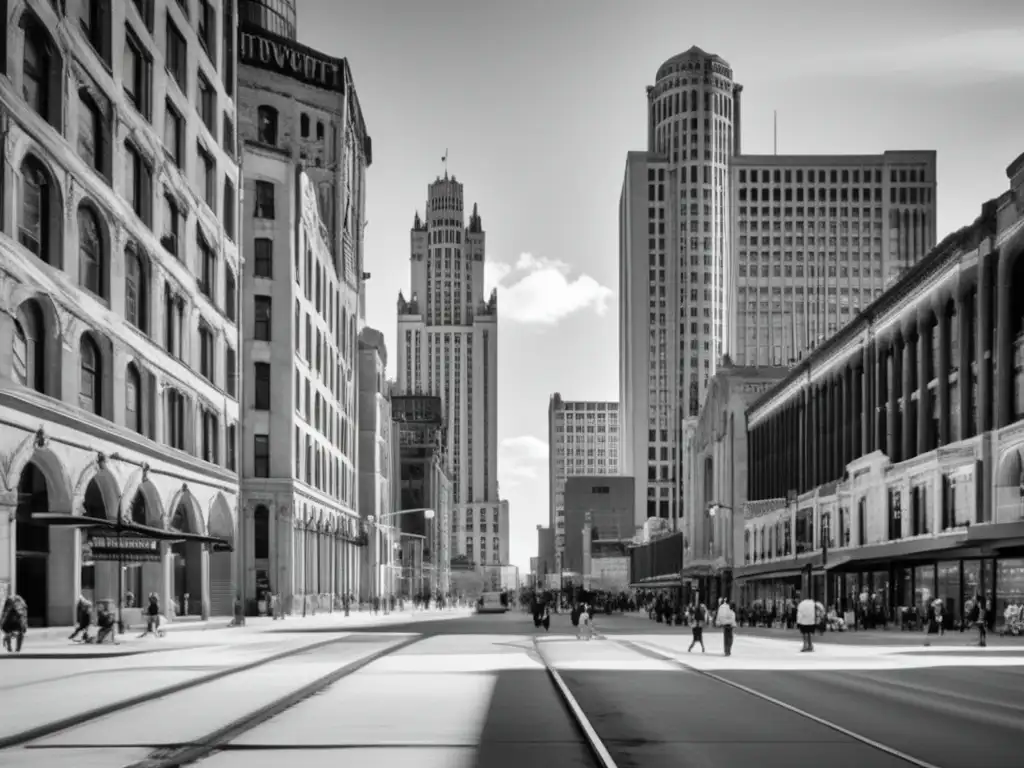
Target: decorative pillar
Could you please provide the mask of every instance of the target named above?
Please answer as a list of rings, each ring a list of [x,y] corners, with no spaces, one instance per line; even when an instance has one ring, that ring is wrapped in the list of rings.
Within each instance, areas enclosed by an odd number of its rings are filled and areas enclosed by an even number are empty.
[[[808,434],[806,412],[807,396],[807,391],[803,388],[800,393],[798,411],[797,415],[798,421],[798,444],[799,448],[798,465],[798,477],[797,484],[798,492],[803,492],[807,490],[807,467],[808,443],[807,436]]]
[[[819,445],[820,425],[818,406],[819,405],[818,390],[815,385],[811,383],[809,393],[809,418],[810,422],[808,468],[809,481],[807,491],[818,486],[818,463],[820,455]]]
[[[210,555],[209,544],[201,544],[198,548],[200,555],[201,609],[201,617],[204,621],[210,619]]]
[[[902,410],[901,455],[902,461],[912,458],[916,453],[915,449],[916,443],[913,416],[913,391],[915,366],[918,344],[916,333],[916,328],[904,330],[905,340],[903,351],[902,378]]]
[[[996,255],[989,254],[978,259],[978,288],[975,306],[976,316],[976,334],[977,394],[976,434],[981,435],[992,426],[992,327],[991,323],[993,294],[992,286]]]
[[[931,393],[929,385],[934,368],[932,364],[932,350],[933,316],[930,310],[920,316],[918,330],[917,357],[917,378],[918,394],[916,443],[918,455],[926,453],[933,448],[933,429]]]
[[[938,432],[935,442],[936,446],[948,445],[950,441],[950,423],[951,409],[949,379],[950,374],[951,356],[950,320],[948,298],[943,294],[936,308],[936,331],[938,335],[938,359],[936,363],[938,406],[939,417]],[[964,372],[961,368],[959,376],[962,383]]]
[[[4,598],[16,592],[16,535],[17,491],[6,491],[0,490],[0,598]]]
[[[1013,335],[1016,330],[1011,311],[1012,261],[1004,254],[998,264],[998,277],[996,285],[996,304],[993,313],[996,319],[995,370],[995,428],[1002,428],[1013,422],[1014,413],[1013,402],[1014,354]]]
[[[889,454],[887,409],[888,397],[888,358],[889,342],[882,340],[877,340],[875,346],[874,378],[872,382],[873,393],[872,400],[874,426],[873,443],[874,449]]]
[[[888,394],[887,433],[887,452],[891,462],[895,464],[901,460],[900,452],[899,433],[901,423],[899,405],[899,400],[902,377],[902,364],[904,343],[902,337],[896,337],[893,342],[892,351],[887,379]]]

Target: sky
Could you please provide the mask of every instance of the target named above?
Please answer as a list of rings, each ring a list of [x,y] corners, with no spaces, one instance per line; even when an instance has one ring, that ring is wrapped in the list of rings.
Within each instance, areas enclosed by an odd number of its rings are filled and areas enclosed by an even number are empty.
[[[847,4],[787,0],[695,3],[679,0],[297,0],[299,42],[349,61],[374,149],[367,185],[367,323],[382,331],[394,360],[397,295],[409,286],[409,233],[415,212],[424,210],[428,184],[441,174],[446,150],[449,171],[464,183],[467,208],[477,202],[486,232],[488,282],[499,291],[499,477],[501,497],[510,500],[511,561],[525,574],[537,548],[536,526],[548,523],[547,406],[552,392],[571,400],[618,399],[617,301],[618,207],[627,151],[646,149],[646,91],[663,61],[695,45],[726,58],[743,88],[742,152],[769,155],[773,148],[773,111],[777,111],[779,154],[876,154],[888,149],[937,150],[938,239],[975,219],[982,203],[1008,189],[1005,169],[1024,149],[1024,5],[1020,0],[870,0]]]

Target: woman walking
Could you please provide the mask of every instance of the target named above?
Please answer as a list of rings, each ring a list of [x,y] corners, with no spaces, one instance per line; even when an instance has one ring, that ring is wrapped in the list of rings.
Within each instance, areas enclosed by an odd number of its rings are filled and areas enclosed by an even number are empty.
[[[27,628],[27,605],[20,595],[14,594],[7,598],[0,613],[0,630],[3,634],[3,643],[8,652],[12,652],[12,636],[15,641],[15,652],[21,652]]]

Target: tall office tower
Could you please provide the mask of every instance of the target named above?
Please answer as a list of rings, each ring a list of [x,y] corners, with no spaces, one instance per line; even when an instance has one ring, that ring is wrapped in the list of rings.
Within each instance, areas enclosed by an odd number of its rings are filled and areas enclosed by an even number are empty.
[[[448,453],[451,459],[453,479],[452,554],[465,556],[474,563],[508,563],[508,505],[499,499],[497,464],[497,292],[484,296],[485,233],[475,204],[467,224],[464,211],[463,185],[446,173],[428,186],[426,218],[416,214],[411,232],[411,296],[398,295],[398,389],[403,394],[427,394],[441,397],[448,426]]]
[[[239,130],[245,180],[242,245],[245,258],[242,288],[243,314],[242,533],[243,597],[251,601],[270,589],[282,595],[286,608],[299,611],[325,595],[359,594],[359,515],[357,511],[357,362],[365,176],[371,161],[371,145],[347,61],[325,55],[253,25],[242,25],[239,37]]]
[[[731,229],[735,257],[728,295],[735,297],[727,351],[736,365],[789,365],[842,328],[899,276],[936,245],[936,156],[934,151],[890,151],[880,155],[820,156],[734,156],[731,169]]]
[[[0,443],[4,492],[0,494],[1,581],[6,593],[24,596],[31,626],[65,626],[74,621],[77,596],[101,599],[118,595],[118,584],[133,595],[156,593],[167,615],[231,616],[237,562],[228,545],[233,544],[237,506],[235,353],[238,343],[238,165],[234,149],[235,81],[231,47],[237,28],[229,5],[203,2],[198,20],[175,2],[58,3],[30,0],[4,4],[0,32],[7,45],[0,108],[4,119],[3,220],[0,244]],[[108,534],[111,520],[123,521],[135,548]]]
[[[554,393],[549,400],[548,423],[549,469],[549,525],[555,532],[556,573],[561,571],[561,557],[564,550],[564,494],[566,479],[573,476],[616,475],[619,469],[619,404],[614,402],[582,401],[563,401],[559,393]]]
[[[628,153],[620,205],[620,395],[623,473],[635,477],[635,512],[638,524],[653,516],[676,520],[681,511],[678,469],[684,420],[695,419],[722,351],[728,317],[728,297],[724,290],[729,268],[728,168],[731,157],[739,151],[741,86],[734,82],[732,70],[723,59],[695,47],[666,61],[658,70],[655,86],[648,88],[648,151]]]

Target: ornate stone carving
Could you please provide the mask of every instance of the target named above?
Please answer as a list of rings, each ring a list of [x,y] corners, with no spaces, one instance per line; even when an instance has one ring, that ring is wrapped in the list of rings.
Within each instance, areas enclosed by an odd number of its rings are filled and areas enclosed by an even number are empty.
[[[76,337],[80,321],[73,313],[66,308],[54,303],[55,315],[57,321],[54,327],[54,335],[56,339],[62,342],[66,349],[73,349],[73,343]]]
[[[108,457],[102,452],[98,452],[96,462],[98,472],[99,471],[104,471],[107,467],[107,463]]]
[[[290,504],[279,504],[277,511],[277,515],[279,519],[286,520],[292,518],[292,508]]]
[[[38,449],[44,449],[48,447],[49,438],[46,434],[44,429],[41,425],[35,434],[35,447]]]
[[[11,315],[15,312],[16,308],[14,305],[14,295],[17,289],[22,284],[12,274],[0,269],[0,312]]]
[[[141,468],[142,470],[140,485],[146,483],[149,479],[149,475],[151,467],[148,463],[143,463]]]

